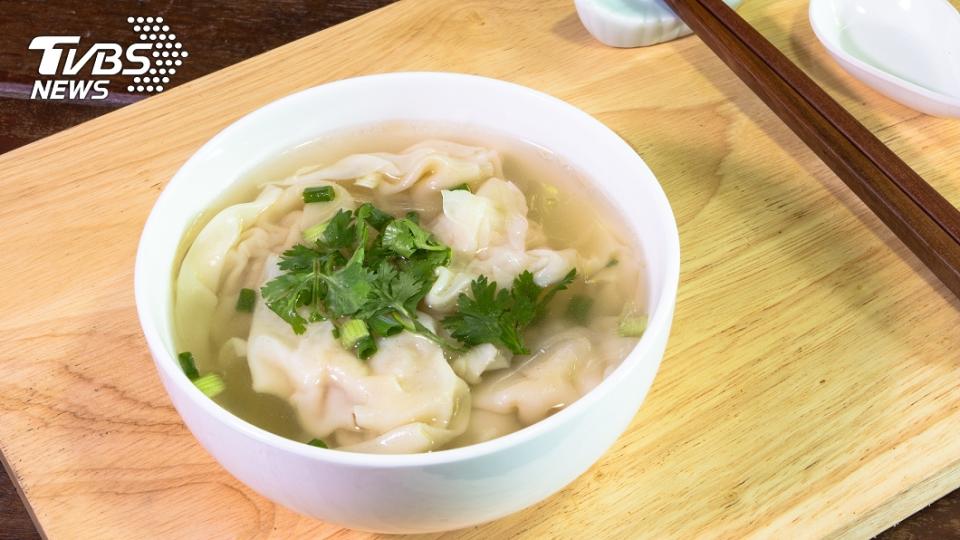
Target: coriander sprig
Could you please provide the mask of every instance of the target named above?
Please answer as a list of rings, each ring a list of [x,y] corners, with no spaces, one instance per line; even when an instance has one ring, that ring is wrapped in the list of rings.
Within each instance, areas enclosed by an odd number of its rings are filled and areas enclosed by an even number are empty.
[[[278,266],[283,273],[264,285],[260,291],[267,306],[290,325],[296,334],[303,334],[309,321],[331,319],[344,347],[354,350],[362,359],[376,353],[376,338],[385,337],[406,330],[421,334],[451,349],[459,349],[459,345],[442,338],[420,323],[415,309],[435,281],[435,268],[449,264],[451,250],[418,225],[416,214],[397,219],[368,203],[353,211],[340,209],[328,222],[305,230],[305,239],[314,245],[299,244],[281,254]]]
[[[406,331],[421,335],[439,344],[448,352],[462,352],[475,345],[491,343],[519,354],[528,354],[523,338],[524,330],[542,316],[554,295],[566,288],[577,274],[573,269],[559,282],[548,287],[538,286],[529,270],[521,273],[508,288],[500,289],[484,275],[471,282],[469,294],[459,294],[457,312],[446,317],[441,324],[451,337],[446,337],[429,328],[418,319],[417,308],[436,280],[436,268],[450,264],[451,250],[420,225],[418,213],[409,212],[403,217],[394,217],[366,202],[354,211],[341,209],[329,221],[304,230],[305,244],[298,244],[281,254],[278,266],[283,273],[266,283],[260,291],[267,306],[290,325],[296,334],[303,334],[311,321],[330,320],[339,343],[365,360],[377,352],[377,339]]]
[[[471,296],[461,293],[458,298],[458,311],[443,320],[443,326],[449,330],[454,338],[469,346],[490,343],[506,348],[515,354],[528,354],[522,335],[526,328],[545,313],[546,307],[555,294],[565,289],[577,275],[574,268],[557,283],[545,288],[537,286],[530,271],[524,271],[515,279],[511,288],[497,290],[496,284],[482,275],[471,283]]]

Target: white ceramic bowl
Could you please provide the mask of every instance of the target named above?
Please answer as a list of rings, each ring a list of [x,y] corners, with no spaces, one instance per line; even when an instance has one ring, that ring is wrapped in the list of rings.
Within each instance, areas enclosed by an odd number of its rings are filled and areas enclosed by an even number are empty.
[[[209,453],[234,476],[264,496],[301,513],[351,528],[385,532],[423,532],[455,529],[493,520],[534,504],[561,489],[590,467],[627,427],[647,393],[663,355],[673,315],[679,272],[679,235],[670,206],[654,175],[627,143],[591,116],[551,96],[511,83],[473,76],[447,73],[395,73],[347,79],[319,86],[278,100],[242,118],[212,139],[185,163],[161,194],[144,227],[136,259],[135,294],[141,325],[161,379],[183,421]],[[619,207],[644,250],[649,301],[649,327],[633,352],[600,385],[567,408],[534,425],[498,439],[467,447],[415,455],[367,455],[315,448],[259,429],[221,408],[195,388],[178,367],[172,329],[172,278],[179,239],[194,218],[247,169],[272,156],[329,131],[391,119],[457,121],[491,129],[550,148],[584,173]]]

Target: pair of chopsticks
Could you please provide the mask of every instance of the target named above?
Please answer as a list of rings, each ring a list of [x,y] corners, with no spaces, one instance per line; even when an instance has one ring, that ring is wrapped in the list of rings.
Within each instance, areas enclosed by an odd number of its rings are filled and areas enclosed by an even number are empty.
[[[720,0],[664,0],[667,4],[787,126],[791,128],[956,296],[960,297],[960,212],[741,17]]]

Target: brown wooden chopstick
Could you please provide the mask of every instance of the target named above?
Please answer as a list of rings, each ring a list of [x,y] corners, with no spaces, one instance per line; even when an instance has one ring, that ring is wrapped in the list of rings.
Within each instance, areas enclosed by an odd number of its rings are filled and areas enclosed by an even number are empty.
[[[767,104],[920,259],[956,296],[960,297],[960,212],[751,26],[720,0],[664,0],[684,22]]]

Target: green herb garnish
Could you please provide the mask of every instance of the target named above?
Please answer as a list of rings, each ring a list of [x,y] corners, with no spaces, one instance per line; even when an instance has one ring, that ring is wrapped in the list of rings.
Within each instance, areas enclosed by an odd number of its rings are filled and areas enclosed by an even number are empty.
[[[403,257],[410,257],[418,250],[448,252],[449,248],[433,238],[431,234],[410,219],[405,218],[392,220],[384,229],[381,242],[383,247]]]
[[[214,373],[209,373],[193,380],[194,385],[207,396],[212,398],[222,393],[225,389],[225,384],[221,377]]]
[[[321,448],[327,449],[328,447],[326,443],[323,440],[315,438],[307,442],[308,445]]]
[[[194,357],[190,351],[180,352],[178,356],[178,360],[182,370],[191,381],[195,380],[200,376],[196,366]]]
[[[624,337],[640,337],[645,332],[647,325],[647,317],[643,316],[631,315],[623,318],[618,327],[618,334]]]
[[[329,274],[323,273],[317,274],[326,284],[325,302],[327,307],[333,315],[338,317],[349,316],[356,313],[366,303],[372,289],[371,282],[373,277],[370,271],[363,266],[364,260],[364,247],[358,247],[346,265]]]
[[[318,281],[319,274],[314,271],[314,262],[308,269],[302,269],[290,270],[267,283],[261,288],[261,293],[268,307],[284,320],[290,324],[296,334],[305,333],[307,321],[300,313],[300,308],[314,303],[314,299],[320,296]],[[283,257],[303,246],[298,246],[284,253]],[[281,257],[281,264],[286,260]]]
[[[577,274],[572,269],[561,281],[547,288],[542,288],[534,282],[532,274],[528,271],[521,273],[514,281],[511,289],[497,289],[496,283],[490,282],[482,275],[471,283],[472,296],[461,293],[458,298],[458,312],[443,319],[443,326],[449,330],[454,338],[469,346],[490,343],[504,347],[516,354],[530,353],[523,343],[522,331],[544,313],[547,304],[557,292],[564,290]]]
[[[212,398],[221,393],[225,388],[225,384],[221,377],[215,373],[211,373],[201,376],[200,375],[196,366],[195,360],[191,352],[186,351],[178,354],[178,360],[181,368],[190,381],[207,396]]]
[[[353,220],[353,216],[352,212],[348,210],[340,209],[327,223],[316,242],[324,246],[329,249],[336,249],[347,248],[353,245],[356,241],[356,226]]]
[[[419,215],[412,211],[397,219],[366,202],[354,211],[340,209],[328,222],[308,228],[303,235],[308,244],[298,244],[281,255],[278,266],[283,273],[261,287],[261,294],[267,306],[290,325],[295,333],[303,334],[310,321],[332,320],[335,335],[345,349],[352,350],[363,360],[377,352],[376,340],[406,330],[423,336],[439,344],[448,352],[462,352],[469,346],[490,342],[520,354],[528,352],[521,339],[523,330],[542,316],[550,299],[572,281],[577,272],[573,269],[558,283],[546,288],[536,285],[530,272],[525,272],[516,278],[511,288],[498,291],[496,284],[481,276],[471,284],[472,296],[461,294],[458,299],[459,311],[441,322],[454,339],[434,332],[418,320],[417,308],[436,280],[436,268],[450,264],[451,250],[419,225]]]
[[[377,352],[378,348],[373,337],[368,335],[358,341],[355,346],[354,349],[357,355],[361,360],[365,360],[371,357]]]
[[[450,262],[450,249],[441,243],[409,217],[395,218],[368,203],[354,211],[339,210],[328,222],[308,229],[304,235],[314,246],[299,244],[281,254],[278,266],[284,273],[265,284],[260,291],[268,307],[291,325],[295,333],[303,334],[309,321],[331,319],[345,348],[354,350],[360,358],[366,358],[377,352],[375,338],[393,335],[406,329],[423,335],[455,351],[460,346],[437,335],[417,321],[416,308],[435,281],[435,269]],[[360,324],[368,335],[361,335]]]
[[[357,209],[356,214],[357,219],[363,220],[375,229],[380,232],[394,219],[391,215],[377,208],[370,203],[365,203]],[[412,213],[418,217],[418,214]]]
[[[581,325],[585,325],[588,319],[590,310],[592,309],[593,303],[593,299],[584,295],[575,295],[570,300],[568,304],[566,314],[567,318]]]
[[[342,346],[346,349],[351,349],[362,339],[370,335],[367,325],[363,320],[355,319],[350,319],[339,328],[339,339]]]
[[[326,185],[328,186],[309,187],[303,190],[303,199],[304,203],[309,203],[328,202],[335,199],[335,192],[332,186]]]
[[[239,293],[236,305],[236,310],[243,312],[252,312],[256,301],[256,292],[252,289],[246,288],[242,288]]]

